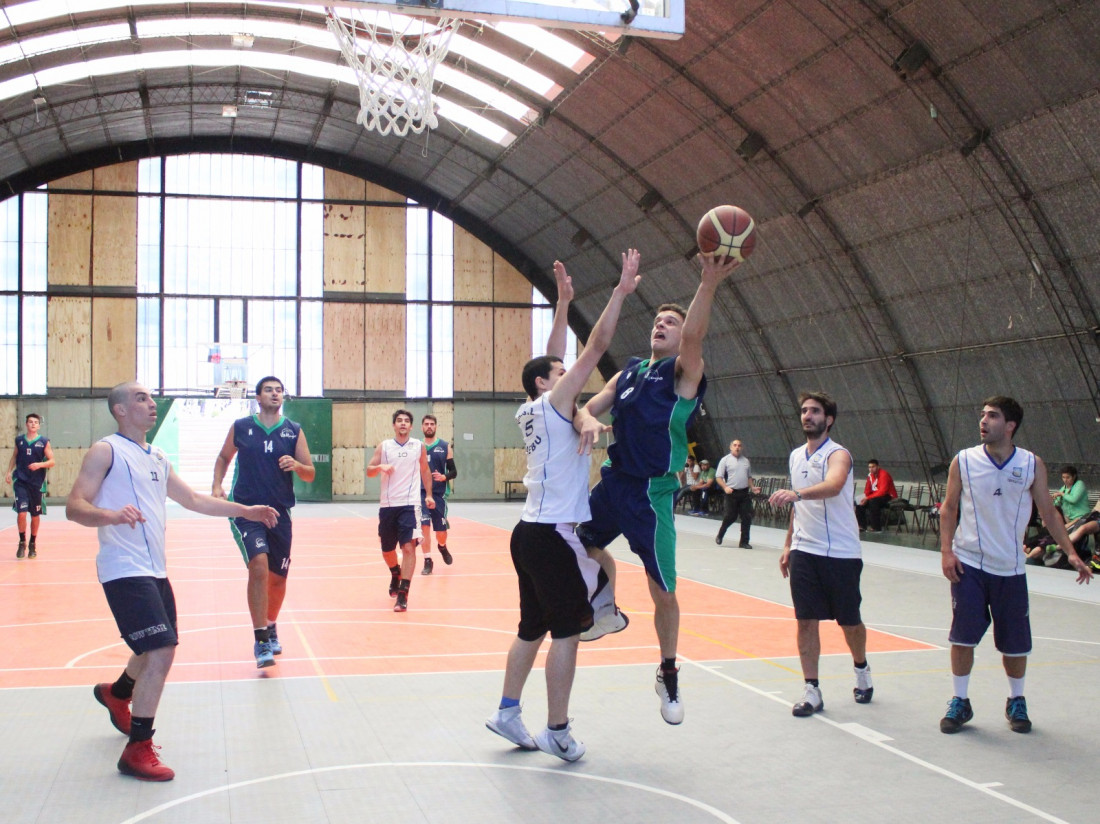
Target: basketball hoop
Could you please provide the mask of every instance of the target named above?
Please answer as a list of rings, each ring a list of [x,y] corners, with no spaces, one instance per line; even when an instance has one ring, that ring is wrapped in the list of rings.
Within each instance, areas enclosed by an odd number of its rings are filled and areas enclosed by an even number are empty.
[[[402,15],[363,7],[326,7],[328,27],[337,39],[345,59],[356,75],[359,84],[361,109],[356,120],[367,129],[387,135],[405,136],[410,130],[416,133],[438,126],[432,95],[435,68],[447,54],[452,36],[461,21],[451,18],[429,19],[423,16]]]

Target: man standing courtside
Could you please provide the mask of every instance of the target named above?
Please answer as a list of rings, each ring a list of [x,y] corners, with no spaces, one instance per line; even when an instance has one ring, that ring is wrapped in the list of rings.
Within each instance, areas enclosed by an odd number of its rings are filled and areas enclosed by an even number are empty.
[[[32,559],[37,557],[36,541],[42,512],[42,492],[46,477],[47,470],[55,465],[52,449],[48,438],[40,434],[41,418],[37,413],[29,413],[25,420],[25,434],[18,435],[15,440],[15,446],[4,481],[12,485],[14,498],[13,508],[17,514],[17,525],[19,536],[16,558],[21,559],[25,557]],[[28,515],[30,520],[30,537],[27,543],[27,525]]]
[[[497,711],[485,722],[489,729],[526,750],[538,749],[567,761],[576,761],[585,754],[585,744],[573,738],[567,709],[574,677],[580,632],[593,624],[592,596],[602,575],[599,564],[589,556],[575,532],[575,524],[589,519],[588,486],[590,458],[574,428],[576,400],[611,341],[622,305],[638,284],[639,253],[632,248],[622,255],[622,274],[581,355],[568,371],[563,367],[564,336],[552,336],[547,355],[531,359],[522,371],[522,382],[529,399],[515,415],[524,442],[527,460],[525,508],[511,536],[511,557],[518,577],[521,621],[508,655],[502,698]],[[532,737],[521,719],[520,699],[522,691],[547,632],[552,638],[545,665],[548,705],[547,728]],[[573,295],[563,264],[554,262],[559,286],[559,300],[555,322],[564,325],[568,301],[561,301],[562,294]]]
[[[434,414],[425,414],[422,419],[423,441],[432,480],[431,491],[436,506],[430,510],[426,505],[426,495],[428,490],[422,487],[421,498],[422,549],[424,554],[423,575],[432,575],[434,563],[431,557],[431,534],[434,529],[440,554],[447,566],[453,563],[453,558],[447,547],[449,527],[446,498],[449,482],[458,476],[452,446],[437,436],[437,420]]]
[[[753,494],[760,493],[760,487],[753,486],[750,460],[742,454],[743,446],[741,441],[734,439],[729,446],[729,453],[719,463],[716,474],[716,481],[724,494],[724,517],[715,540],[716,544],[721,545],[727,530],[734,521],[740,519],[740,535],[739,548],[751,549],[750,534],[753,515]]]
[[[279,515],[278,524],[271,526],[240,517],[232,520],[232,532],[248,568],[247,599],[254,634],[253,650],[257,669],[275,665],[274,656],[283,653],[276,622],[284,600],[291,558],[292,526],[290,510],[296,503],[292,473],[308,484],[314,480],[315,472],[306,437],[299,424],[281,415],[285,392],[281,379],[269,375],[256,384],[257,414],[235,420],[214,465],[212,492],[215,497],[226,497],[222,481],[235,454],[237,458],[229,499],[241,504],[274,506]]]
[[[838,412],[836,401],[823,392],[804,392],[799,395],[800,419],[807,443],[792,451],[789,461],[792,488],[776,491],[769,500],[776,507],[791,505],[791,516],[779,567],[784,578],[789,578],[797,626],[797,644],[805,683],[802,699],[793,706],[792,715],[806,718],[824,708],[819,682],[820,620],[837,620],[853,657],[856,685],[853,691],[855,703],[870,703],[873,693],[871,671],[866,659],[866,629],[860,614],[861,545],[853,507],[854,489],[853,462],[849,452],[829,437]]]
[[[166,496],[192,511],[211,516],[239,517],[274,528],[279,514],[268,506],[246,506],[198,494],[179,479],[162,450],[145,442],[147,433],[157,423],[156,405],[147,388],[133,381],[114,387],[108,395],[108,405],[119,431],[95,443],[86,454],[67,501],[66,517],[80,525],[98,528],[99,552],[96,559],[97,573],[118,628],[132,654],[121,676],[113,683],[96,684],[93,691],[96,700],[108,709],[112,725],[130,738],[116,766],[120,772],[146,781],[172,780],[175,772],[160,762],[152,742],[155,715],[178,640],[175,599],[167,576],[165,546]]]
[[[421,520],[419,510],[422,498],[429,510],[436,506],[433,494],[423,492],[432,488],[433,482],[423,444],[420,440],[410,437],[413,420],[412,412],[399,408],[392,416],[394,438],[384,440],[376,447],[366,469],[367,478],[382,475],[378,530],[383,557],[391,573],[389,594],[396,597],[394,612],[407,611],[410,585],[416,566],[416,530]],[[398,564],[396,549],[401,548],[401,560]]]

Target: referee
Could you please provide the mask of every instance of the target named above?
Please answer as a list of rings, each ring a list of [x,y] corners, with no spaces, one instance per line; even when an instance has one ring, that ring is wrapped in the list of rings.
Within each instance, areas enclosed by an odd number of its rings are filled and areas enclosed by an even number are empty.
[[[742,442],[734,439],[729,445],[730,453],[719,462],[716,474],[716,481],[725,494],[725,506],[723,520],[715,540],[718,545],[722,544],[726,532],[730,525],[739,518],[741,522],[739,548],[752,549],[749,541],[753,512],[752,494],[761,492],[760,487],[753,485],[750,460],[742,455]]]

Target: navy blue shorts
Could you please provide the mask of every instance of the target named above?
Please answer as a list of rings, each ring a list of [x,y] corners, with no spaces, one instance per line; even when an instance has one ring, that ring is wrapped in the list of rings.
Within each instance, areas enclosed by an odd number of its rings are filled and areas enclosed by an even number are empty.
[[[412,543],[418,531],[417,512],[418,507],[408,505],[393,507],[380,507],[379,512],[379,521],[378,532],[383,552],[395,551],[400,545]]]
[[[802,620],[836,620],[840,626],[854,626],[862,624],[860,610],[861,603],[860,580],[863,562],[859,558],[830,558],[794,549],[789,555],[789,574],[792,597],[796,618]]]
[[[635,477],[606,466],[601,469],[601,480],[591,491],[589,500],[592,519],[577,527],[577,533],[585,546],[604,548],[621,534],[626,538],[632,551],[641,559],[648,574],[663,591],[674,592],[676,587],[676,535],[673,511],[673,498],[680,485],[674,474],[651,479]]]
[[[520,639],[529,642],[539,640],[548,631],[553,638],[569,638],[591,627],[593,622],[593,611],[590,601],[601,573],[599,564],[589,557],[571,524],[542,524],[521,521],[513,530],[510,543],[511,557],[518,576],[520,601],[520,619],[517,634]]]
[[[138,655],[157,649],[178,645],[176,605],[172,588],[167,578],[144,576],[118,579],[102,583],[103,590],[121,636],[131,650]]]
[[[275,527],[270,529],[262,523],[252,521],[242,518],[231,518],[233,535],[246,564],[258,555],[267,554],[269,571],[286,578],[289,571],[292,537],[292,521],[289,510],[281,507],[274,507],[278,512],[278,521]]]
[[[995,648],[1005,656],[1023,656],[1031,653],[1032,643],[1029,614],[1029,599],[1025,575],[1001,576],[992,574],[964,564],[959,582],[951,584],[953,618],[949,636],[949,643],[960,646],[976,647],[992,622],[994,629]]]
[[[32,517],[40,517],[42,510],[42,494],[41,487],[28,484],[17,479],[13,479],[13,487],[14,501],[12,509],[18,513],[29,512]]]
[[[444,532],[449,530],[449,524],[446,517],[447,509],[446,499],[442,497],[434,497],[435,508],[429,510],[426,506],[426,496],[422,492],[421,499],[421,509],[420,520],[421,526],[431,524],[433,531],[438,532]]]

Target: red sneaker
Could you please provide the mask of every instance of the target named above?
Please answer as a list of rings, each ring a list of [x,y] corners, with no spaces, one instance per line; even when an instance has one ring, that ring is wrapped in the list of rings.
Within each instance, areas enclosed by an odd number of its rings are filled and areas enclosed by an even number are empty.
[[[102,683],[94,686],[93,691],[94,696],[99,703],[108,709],[111,722],[116,729],[125,735],[129,735],[131,730],[131,721],[130,700],[117,698],[111,692],[111,683]]]
[[[127,744],[117,764],[118,770],[122,773],[145,781],[168,781],[174,778],[174,771],[160,761],[155,751],[159,749],[151,740],[132,742]]]

